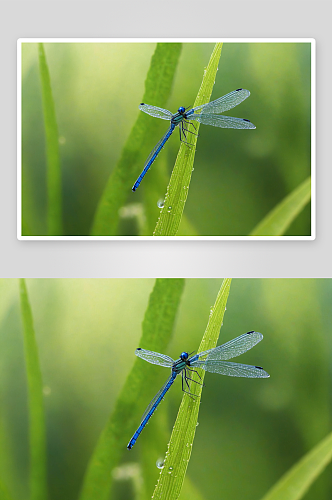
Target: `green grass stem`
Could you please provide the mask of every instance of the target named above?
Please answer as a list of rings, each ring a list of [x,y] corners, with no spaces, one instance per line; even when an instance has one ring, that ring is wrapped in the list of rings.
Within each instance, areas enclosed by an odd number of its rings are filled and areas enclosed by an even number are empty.
[[[132,201],[138,201],[137,194],[132,192],[131,188],[142,169],[144,158],[142,154],[142,146],[154,136],[155,122],[147,115],[139,111],[137,106],[137,119],[124,146],[121,156],[108,181],[98,205],[95,215],[91,235],[116,235],[119,221],[119,210],[124,204],[129,196]],[[165,107],[171,92],[175,74],[181,50],[183,44],[173,43],[158,43],[153,55],[145,83],[145,91],[142,101],[160,107]]]
[[[28,388],[29,412],[29,439],[30,461],[30,474],[29,478],[30,488],[30,500],[47,500],[47,478],[46,437],[45,418],[43,400],[43,386],[38,351],[33,323],[33,319],[26,286],[24,279],[20,279],[20,292],[21,314],[23,326],[24,349],[25,354]]]
[[[62,214],[62,196],[61,173],[60,161],[59,140],[58,128],[56,118],[55,108],[51,85],[51,81],[44,48],[43,43],[38,43],[39,55],[39,67],[41,83],[43,112],[44,118],[46,145],[47,171],[47,231],[49,236],[54,235],[63,235]]]
[[[201,396],[202,386],[198,384],[191,384],[190,391],[195,397],[194,401],[188,394],[184,394],[168,446],[166,454],[164,466],[160,474],[159,479],[152,497],[155,500],[164,500],[168,499],[177,500],[180,494],[186,473],[191,453],[196,430]],[[217,343],[229,293],[231,281],[230,279],[224,279],[213,307],[210,312],[208,323],[200,345],[197,352],[204,351],[215,347]],[[204,370],[198,370],[203,384],[204,376]]]
[[[197,136],[191,134],[187,141],[193,145],[189,147],[185,144],[181,143],[179,151],[167,190],[163,208],[161,209],[159,218],[154,232],[154,236],[175,236],[178,231],[188,194],[193,167],[197,140]],[[209,102],[212,92],[218,68],[223,43],[217,43],[214,48],[208,65],[204,73],[202,82],[193,107],[195,107]],[[197,135],[199,130],[199,124],[196,124],[196,130]]]
[[[309,177],[295,189],[270,211],[263,219],[253,230],[250,234],[250,236],[282,236],[310,200],[311,198],[311,178]]]
[[[261,500],[300,500],[306,493],[312,484],[323,471],[327,465],[332,461],[332,433],[331,433],[302,458],[285,474],[281,478]]]
[[[114,410],[101,435],[88,465],[79,500],[108,500],[112,481],[111,471],[117,466],[123,454],[130,454],[126,447],[144,410],[144,406],[154,381],[154,366],[135,357],[133,351],[132,358],[134,363],[116,403]],[[150,296],[149,302],[142,325],[142,335],[139,346],[155,351],[164,352],[171,338],[175,320],[184,285],[184,279],[157,279],[153,290]]]

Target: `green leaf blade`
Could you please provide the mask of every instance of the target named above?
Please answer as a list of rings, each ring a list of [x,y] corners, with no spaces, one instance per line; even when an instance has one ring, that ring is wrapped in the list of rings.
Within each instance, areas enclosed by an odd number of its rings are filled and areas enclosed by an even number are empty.
[[[170,440],[166,454],[164,466],[160,474],[159,479],[152,498],[155,500],[162,500],[170,498],[175,500],[179,497],[184,480],[190,457],[196,430],[202,386],[198,384],[191,384],[190,391],[195,396],[195,401],[188,395],[184,394]],[[229,293],[231,280],[225,278],[220,289],[214,305],[211,310],[209,320],[203,338],[199,347],[198,352],[213,348],[217,343]],[[204,379],[204,370],[198,370],[202,384]]]
[[[155,228],[153,236],[175,236],[179,228],[188,194],[193,167],[197,137],[195,134],[191,140],[192,148],[182,143],[181,145],[166,193],[164,204]],[[211,97],[220,58],[223,43],[217,43],[214,48],[208,65],[205,71],[201,85],[194,104],[194,107],[207,103]],[[196,127],[196,134],[199,130],[199,123]]]
[[[271,210],[253,230],[250,234],[250,236],[282,236],[290,225],[295,219],[310,200],[311,196],[311,178],[309,177],[280,202],[275,208]]]
[[[304,495],[315,480],[332,459],[332,433],[331,433],[308,453],[287,472],[271,489],[261,500],[300,500]]]
[[[48,205],[47,212],[47,225],[48,235],[63,235],[62,214],[62,195],[59,139],[58,128],[56,118],[54,101],[52,91],[50,76],[48,67],[43,43],[38,43],[39,53],[39,66],[42,94],[42,100],[44,119],[46,143],[47,171],[47,201]]]
[[[153,366],[136,358],[134,365],[118,398],[115,408],[100,437],[89,463],[84,480],[79,500],[108,500],[112,481],[111,471],[119,462],[124,453],[130,453],[126,447],[135,429],[143,411],[147,393],[153,380]],[[175,319],[184,285],[184,279],[157,279],[153,290],[150,296],[148,307],[142,325],[142,337],[140,343],[145,348],[163,353],[171,337]]]
[[[35,336],[32,313],[28,297],[26,285],[24,279],[20,279],[20,293],[21,313],[23,326],[24,344],[28,385],[29,407],[29,434],[30,456],[30,500],[47,500],[47,494],[46,437],[45,417],[43,401],[43,387],[37,346]]]
[[[131,192],[131,188],[142,169],[141,154],[142,144],[150,137],[155,125],[149,116],[139,112],[138,117],[124,146],[121,156],[108,181],[98,205],[93,224],[91,235],[103,236],[116,235],[119,219],[119,209],[125,202],[128,196],[136,196]],[[145,90],[143,101],[161,107],[165,106],[171,92],[177,65],[183,44],[173,43],[159,43],[152,58],[151,63],[145,83]]]

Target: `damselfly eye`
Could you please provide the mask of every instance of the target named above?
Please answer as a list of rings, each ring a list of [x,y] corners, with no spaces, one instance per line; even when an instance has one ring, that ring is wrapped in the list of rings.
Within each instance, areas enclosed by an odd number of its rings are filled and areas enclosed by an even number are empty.
[[[179,107],[178,112],[181,114],[185,112],[185,108],[183,107]]]
[[[180,356],[181,359],[184,360],[188,359],[188,353],[186,352],[182,352]]]

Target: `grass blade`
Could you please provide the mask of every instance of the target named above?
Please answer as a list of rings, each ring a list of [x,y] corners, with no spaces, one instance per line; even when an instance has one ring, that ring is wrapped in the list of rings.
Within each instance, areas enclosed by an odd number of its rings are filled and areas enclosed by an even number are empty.
[[[154,232],[154,236],[175,236],[178,231],[188,194],[189,186],[193,167],[197,137],[193,135],[190,141],[192,145],[190,148],[182,142],[167,190],[163,207],[161,210],[159,218]],[[203,80],[194,104],[194,107],[208,102],[211,96],[215,80],[223,43],[217,43],[214,48],[208,65],[204,73]],[[199,123],[196,127],[198,133],[199,127]]]
[[[146,138],[151,138],[151,133],[156,126],[154,121],[148,116],[140,112],[123,149],[122,154],[108,181],[96,211],[91,234],[96,235],[116,235],[119,217],[119,210],[129,195],[133,195],[131,188],[142,169],[143,159],[141,155],[142,145]],[[145,90],[143,102],[152,103],[157,106],[164,107],[170,94],[181,50],[183,44],[171,43],[159,43],[152,58],[145,84]]]
[[[80,500],[108,500],[112,479],[111,472],[118,463],[124,453],[130,453],[125,449],[135,429],[143,411],[150,387],[153,380],[153,366],[148,363],[142,363],[137,359],[129,375],[120,394],[113,412],[100,437],[90,461],[84,480]],[[171,337],[176,314],[184,286],[184,279],[157,279],[153,290],[150,296],[149,302],[142,326],[142,337],[140,343],[145,348],[163,353]]]
[[[286,197],[272,210],[262,220],[253,230],[250,234],[250,236],[279,236],[283,235],[290,225],[295,219],[310,200],[311,196],[311,178],[309,177]]]
[[[191,453],[192,446],[195,435],[201,396],[202,386],[197,384],[191,384],[190,392],[197,397],[193,400],[190,396],[184,394],[169,443],[164,466],[160,474],[158,482],[152,497],[155,500],[159,500],[170,499],[175,500],[179,497],[185,476]],[[209,320],[203,338],[199,347],[198,352],[213,348],[217,343],[229,293],[231,280],[225,278],[220,289],[214,305],[211,310]],[[203,384],[204,374],[204,370],[199,370]]]
[[[31,308],[29,302],[26,285],[24,279],[20,279],[20,294],[21,312],[23,327],[25,357],[26,363],[29,403],[29,434],[30,456],[30,500],[47,500],[47,478],[46,455],[46,439],[45,418],[43,402],[42,381],[38,352],[35,335]]]
[[[331,433],[308,453],[287,472],[272,488],[263,498],[262,500],[298,500],[302,498],[312,484],[332,459],[332,433]]]
[[[62,202],[61,179],[60,157],[59,146],[59,137],[54,103],[51,86],[50,76],[46,59],[43,43],[38,43],[39,55],[39,67],[41,84],[46,143],[47,171],[47,200],[48,205],[47,212],[47,221],[48,235],[63,235],[62,216]]]

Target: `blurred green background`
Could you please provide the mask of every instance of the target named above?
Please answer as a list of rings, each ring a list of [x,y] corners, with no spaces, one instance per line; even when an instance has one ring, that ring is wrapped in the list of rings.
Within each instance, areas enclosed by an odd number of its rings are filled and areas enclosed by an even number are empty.
[[[263,366],[271,375],[270,379],[239,379],[212,374],[206,374],[196,436],[187,475],[206,499],[228,499],[257,500],[301,457],[331,431],[332,280],[328,279],[237,279],[232,282],[230,294],[218,345],[252,329],[264,334],[263,342],[237,360],[245,363]],[[47,430],[50,500],[76,500],[88,460],[125,380],[136,358],[134,352],[140,341],[141,325],[154,283],[152,279],[28,279],[27,284],[34,320],[44,386]],[[9,488],[15,499],[28,500],[28,428],[27,389],[17,280],[1,279],[0,284],[0,477]],[[209,313],[221,284],[221,279],[187,279],[172,340],[166,353],[176,359],[183,350],[197,350],[208,320]],[[155,423],[164,423],[165,431],[159,442],[164,442],[155,461],[164,455],[182,395],[181,382],[177,381],[154,417]],[[332,469],[330,464],[305,497],[306,500],[329,500],[332,495]],[[151,425],[142,434],[131,452],[123,450],[123,462],[140,463],[144,442],[155,427]],[[114,481],[112,499],[125,500],[134,498],[131,481]],[[151,399],[168,376],[168,369],[156,366]],[[160,471],[155,467],[155,479]]]
[[[225,114],[249,119],[257,126],[256,130],[221,129],[207,126],[201,127],[190,191],[185,210],[185,215],[199,235],[247,235],[271,209],[311,174],[310,149],[310,83],[311,67],[309,43],[224,43],[212,100],[240,87],[250,89],[251,95],[244,103]],[[60,137],[65,235],[89,235],[96,208],[108,178],[118,160],[126,140],[139,113],[138,106],[142,99],[145,79],[155,47],[155,43],[45,43],[45,48],[50,74]],[[22,47],[22,195],[23,235],[46,235],[46,186],[45,143],[38,62],[37,44],[24,43]],[[175,77],[173,91],[166,107],[174,113],[180,105],[189,106],[193,104],[214,45],[209,43],[184,43]],[[165,171],[164,187],[156,197],[155,204],[164,197],[171,170],[174,164],[179,145],[179,134],[175,132],[147,175],[159,177]],[[135,205],[132,210],[121,210],[120,235],[138,235],[138,222],[133,213],[140,214],[140,206]],[[286,235],[311,235],[309,204],[288,229]],[[128,179],[128,196],[126,205],[141,203],[144,192],[143,186],[134,194],[130,190],[136,179]],[[156,132],[161,138],[167,128],[165,120],[150,119],[155,121]],[[152,140],[146,151],[146,157],[156,144]]]

